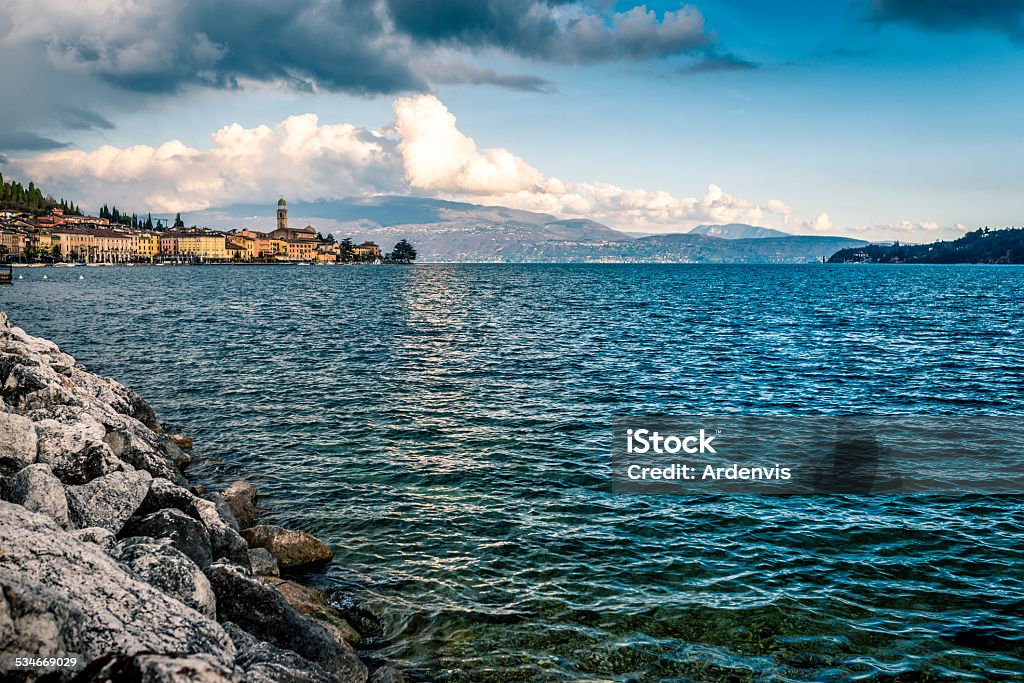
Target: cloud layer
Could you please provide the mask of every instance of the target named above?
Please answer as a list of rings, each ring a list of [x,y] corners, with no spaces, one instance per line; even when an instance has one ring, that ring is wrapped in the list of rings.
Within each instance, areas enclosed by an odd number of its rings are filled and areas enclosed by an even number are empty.
[[[62,150],[10,161],[15,170],[88,206],[114,201],[137,210],[164,212],[189,211],[243,202],[261,202],[281,194],[297,200],[333,199],[357,195],[409,193],[547,212],[564,217],[590,217],[622,229],[658,232],[683,230],[700,223],[742,222],[799,227],[790,207],[776,198],[761,204],[729,194],[712,184],[701,197],[681,197],[666,191],[621,187],[607,183],[570,181],[548,176],[505,148],[483,149],[458,129],[455,116],[433,95],[398,98],[394,104],[394,122],[385,129],[374,130],[347,124],[321,123],[314,113],[290,117],[273,127],[228,125],[213,133],[209,150],[202,151],[172,140],[157,147],[140,145],[124,148],[104,146],[92,151]],[[806,229],[819,232],[825,228],[820,215]]]
[[[659,14],[643,5],[616,13],[609,4],[570,0],[453,0],[443,3],[425,3],[418,0],[228,0],[212,3],[201,0],[93,0],[87,3],[68,3],[63,0],[14,0],[0,8],[1,41],[9,45],[44,45],[49,64],[60,71],[95,77],[133,92],[167,93],[192,85],[231,88],[248,81],[281,84],[299,90],[320,90],[366,94],[423,92],[433,83],[450,82],[488,83],[515,89],[544,89],[543,79],[470,66],[463,60],[437,60],[441,48],[471,54],[492,50],[539,62],[580,63],[657,58],[689,52],[710,42],[700,11],[687,5]]]

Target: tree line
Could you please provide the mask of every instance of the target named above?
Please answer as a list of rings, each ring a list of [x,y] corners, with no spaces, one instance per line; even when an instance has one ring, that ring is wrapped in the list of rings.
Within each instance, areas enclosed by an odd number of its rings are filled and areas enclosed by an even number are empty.
[[[927,244],[902,244],[897,241],[890,245],[876,244],[840,250],[829,259],[829,263],[920,263],[943,264],[971,263],[990,264],[1024,264],[1024,228],[1012,228],[992,230],[986,227],[978,229],[952,241],[938,241]]]
[[[66,215],[82,215],[78,205],[63,199],[57,200],[50,196],[44,196],[43,192],[30,181],[27,188],[17,181],[6,181],[0,173],[0,210],[9,210],[40,215],[46,214],[55,208],[61,208]]]

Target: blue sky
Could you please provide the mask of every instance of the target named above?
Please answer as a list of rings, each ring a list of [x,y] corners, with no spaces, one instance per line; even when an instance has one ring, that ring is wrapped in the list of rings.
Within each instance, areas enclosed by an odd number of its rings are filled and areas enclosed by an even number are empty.
[[[0,13],[0,58],[19,66],[0,77],[4,92],[24,92],[26,101],[0,103],[0,144],[5,174],[37,174],[45,188],[91,201],[120,201],[140,210],[200,209],[273,195],[279,189],[308,200],[378,192],[410,193],[589,215],[615,227],[651,232],[682,230],[700,222],[755,222],[791,230],[930,240],[982,225],[1021,224],[1022,195],[1016,187],[1024,169],[1020,76],[1024,65],[1024,2],[975,3],[874,0],[830,3],[696,2],[677,16],[681,3],[655,2],[642,5],[656,14],[629,27],[615,16],[638,18],[636,3],[481,0],[415,4],[407,0],[307,1],[311,21],[293,22],[265,3],[240,0],[190,11],[188,3],[156,2],[139,17],[121,0],[103,0],[100,11],[67,17],[56,0],[30,4],[17,1]],[[350,124],[380,152],[374,163],[355,162],[349,142],[278,166],[287,177],[239,175],[224,165],[236,152],[210,154],[212,133],[230,124],[278,131],[256,163],[270,167],[288,140],[275,126],[304,113],[316,113],[320,127]],[[128,151],[138,144],[156,148],[175,139],[185,148],[173,165],[160,155]],[[446,156],[450,146],[460,150],[438,164],[451,172],[443,178],[424,166],[424,153]],[[338,128],[304,132],[305,147],[337,138]],[[334,39],[319,27],[330,22],[359,33]],[[175,169],[203,179],[201,187],[186,187],[174,178]],[[221,23],[243,14],[253,20],[231,34]],[[581,16],[595,21],[588,33],[577,28]],[[382,12],[389,13],[389,29],[376,23]],[[429,96],[431,107],[409,101]]]

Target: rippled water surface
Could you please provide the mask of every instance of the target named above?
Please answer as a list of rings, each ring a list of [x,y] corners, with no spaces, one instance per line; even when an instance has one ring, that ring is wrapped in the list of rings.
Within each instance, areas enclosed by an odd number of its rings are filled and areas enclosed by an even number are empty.
[[[584,266],[425,265],[412,267],[267,267],[22,269],[26,279],[0,291],[1,307],[31,333],[52,338],[92,369],[133,386],[153,403],[162,419],[194,435],[199,457],[193,477],[218,485],[242,474],[260,485],[270,521],[311,530],[330,541],[338,557],[319,581],[369,607],[383,618],[384,633],[368,650],[424,679],[468,681],[567,680],[1022,680],[1024,673],[1024,504],[1019,496],[770,498],[613,495],[608,481],[611,425],[618,416],[657,414],[1024,414],[1024,269],[1014,267]]]

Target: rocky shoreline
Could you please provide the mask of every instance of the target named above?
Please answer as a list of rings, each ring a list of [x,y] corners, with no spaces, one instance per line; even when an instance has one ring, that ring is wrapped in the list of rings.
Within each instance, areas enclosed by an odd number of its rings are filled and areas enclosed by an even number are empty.
[[[257,491],[251,484],[236,481],[220,494],[189,486],[183,472],[192,460],[184,438],[166,436],[152,409],[135,391],[89,372],[51,342],[27,334],[0,312],[0,670],[7,681],[255,681],[392,683],[402,678],[388,666],[370,669],[354,650],[370,633],[364,617],[332,607],[325,596],[280,575],[329,562],[333,554],[326,544],[306,532],[258,524]]]

